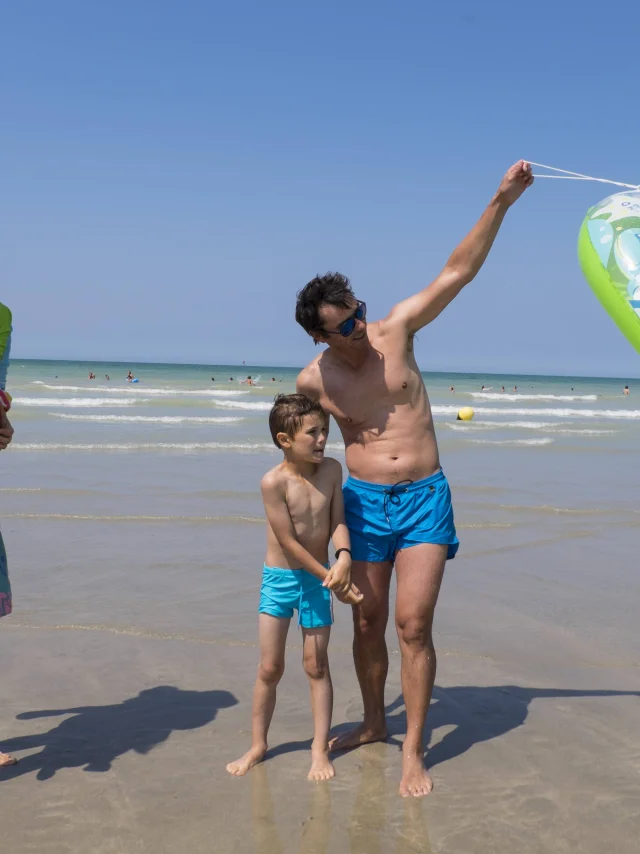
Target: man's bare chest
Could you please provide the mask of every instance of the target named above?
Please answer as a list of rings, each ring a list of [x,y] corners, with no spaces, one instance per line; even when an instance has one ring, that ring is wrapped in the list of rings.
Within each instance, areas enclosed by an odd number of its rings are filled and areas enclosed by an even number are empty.
[[[389,409],[411,404],[422,385],[422,379],[411,355],[404,352],[385,352],[376,351],[376,358],[369,361],[358,371],[338,367],[327,373],[324,385],[323,405],[344,427],[363,425],[375,421],[378,414]]]

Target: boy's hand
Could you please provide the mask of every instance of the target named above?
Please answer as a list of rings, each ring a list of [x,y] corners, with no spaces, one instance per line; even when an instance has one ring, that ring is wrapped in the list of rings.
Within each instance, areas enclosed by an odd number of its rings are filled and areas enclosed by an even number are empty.
[[[335,565],[329,570],[325,579],[322,585],[333,591],[339,596],[343,596],[347,594],[351,585],[351,559],[349,555],[343,552],[339,556]]]
[[[338,599],[345,604],[355,605],[360,603],[363,599],[363,595],[355,585],[351,584],[349,589],[346,594],[336,594]]]

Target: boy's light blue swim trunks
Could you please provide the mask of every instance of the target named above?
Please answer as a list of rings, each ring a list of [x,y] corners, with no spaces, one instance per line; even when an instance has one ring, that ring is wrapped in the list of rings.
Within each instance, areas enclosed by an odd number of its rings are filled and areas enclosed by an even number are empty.
[[[353,560],[373,562],[394,561],[398,551],[423,543],[443,544],[448,546],[447,560],[454,558],[460,544],[456,534],[450,488],[444,473],[440,471],[428,478],[414,482],[407,480],[393,485],[375,484],[348,477],[343,489],[346,521],[350,534]]]
[[[263,575],[259,608],[259,613],[264,613],[275,617],[291,619],[294,609],[298,609],[298,624],[304,628],[316,628],[333,625],[332,595],[329,589],[322,586],[321,580],[302,569],[286,569],[275,567],[269,567],[265,565],[263,569]]]

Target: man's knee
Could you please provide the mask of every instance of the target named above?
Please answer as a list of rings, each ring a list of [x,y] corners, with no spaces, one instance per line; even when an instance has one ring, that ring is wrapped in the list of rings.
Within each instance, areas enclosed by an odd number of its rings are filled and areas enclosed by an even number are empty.
[[[385,633],[388,620],[388,605],[381,605],[378,607],[371,605],[365,609],[359,606],[353,607],[353,614],[355,634],[360,636],[369,637],[383,637]]]
[[[259,679],[266,684],[270,685],[277,684],[281,679],[284,672],[284,660],[268,659],[260,661],[258,672]]]
[[[402,646],[417,650],[422,650],[433,651],[434,647],[432,635],[432,615],[420,615],[418,616],[399,616],[396,621],[399,641]]]
[[[317,655],[315,651],[311,654],[303,656],[303,666],[306,674],[310,680],[321,680],[325,678],[328,672],[328,660],[326,656]]]

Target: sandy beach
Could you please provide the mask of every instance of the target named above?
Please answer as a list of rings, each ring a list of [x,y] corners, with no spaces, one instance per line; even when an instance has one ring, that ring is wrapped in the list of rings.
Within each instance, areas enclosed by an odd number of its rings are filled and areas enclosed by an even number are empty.
[[[69,423],[76,433],[61,439],[33,420],[66,408],[16,408],[16,447],[3,455],[0,494],[3,533],[10,559],[16,611],[0,625],[3,652],[0,745],[21,761],[0,775],[3,849],[14,854],[135,854],[139,852],[361,854],[527,852],[636,853],[640,834],[640,635],[636,627],[640,586],[637,576],[637,454],[613,448],[609,437],[577,438],[575,445],[457,444],[439,427],[444,464],[453,489],[462,550],[448,566],[434,626],[440,664],[426,737],[436,791],[421,802],[397,797],[405,716],[399,688],[399,654],[393,627],[389,629],[391,665],[386,697],[390,739],[335,758],[337,778],[329,784],[307,783],[310,713],[297,633],[290,631],[288,668],[280,690],[267,761],[244,778],[231,779],[223,766],[248,746],[251,689],[257,660],[255,615],[264,538],[257,482],[276,452],[161,451],[135,454],[100,450],[20,451],[19,441],[75,442],[114,442],[117,426]],[[360,698],[350,656],[350,611],[338,605],[330,650],[335,693],[334,726],[339,730],[360,716]],[[181,429],[163,443],[185,442]],[[568,405],[614,408],[598,401]],[[270,392],[257,390],[258,403]]]

